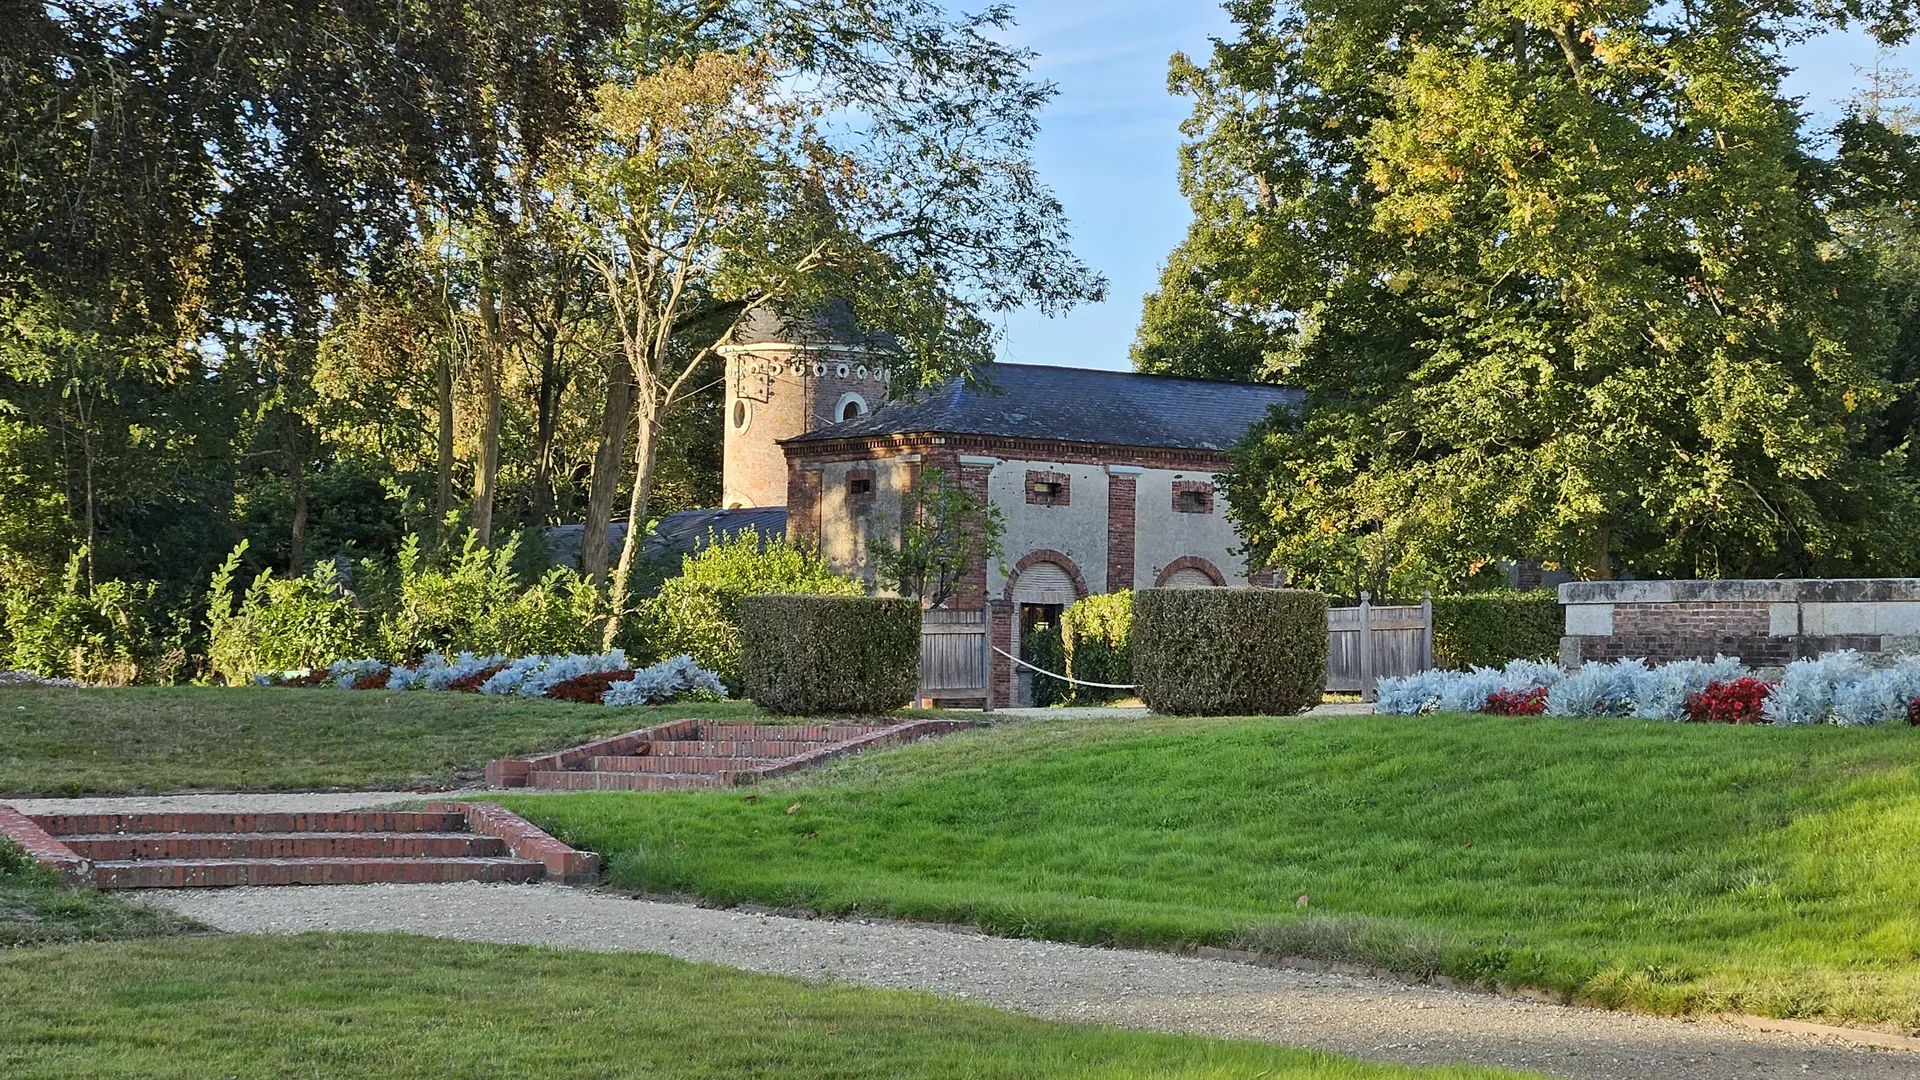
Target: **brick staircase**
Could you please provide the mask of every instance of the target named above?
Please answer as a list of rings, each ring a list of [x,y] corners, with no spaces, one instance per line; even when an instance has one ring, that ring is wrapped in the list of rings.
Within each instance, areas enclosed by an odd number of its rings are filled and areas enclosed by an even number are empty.
[[[180,888],[262,885],[554,881],[581,885],[597,878],[599,856],[570,848],[503,808],[486,804],[430,803],[425,810],[340,813],[162,813],[26,815],[0,805],[0,832],[15,838],[42,863],[60,870],[72,883],[103,889]]]
[[[977,722],[958,720],[920,720],[891,725],[764,725],[684,719],[525,760],[503,759],[488,764],[486,778],[493,787],[574,790],[654,791],[738,786],[806,768],[848,754],[977,726]]]

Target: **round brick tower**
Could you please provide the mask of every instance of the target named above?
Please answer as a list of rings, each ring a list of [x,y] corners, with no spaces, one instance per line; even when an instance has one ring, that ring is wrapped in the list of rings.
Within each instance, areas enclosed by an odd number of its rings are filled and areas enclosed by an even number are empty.
[[[845,314],[832,311],[799,328],[770,315],[751,322],[736,334],[735,342],[717,349],[726,362],[722,507],[784,506],[787,501],[787,463],[778,441],[859,416],[886,402],[889,373],[881,364],[881,354],[863,341]]]

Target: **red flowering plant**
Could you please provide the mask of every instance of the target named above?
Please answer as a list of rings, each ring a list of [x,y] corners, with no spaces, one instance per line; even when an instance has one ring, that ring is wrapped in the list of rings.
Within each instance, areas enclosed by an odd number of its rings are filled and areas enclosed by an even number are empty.
[[[1777,684],[1752,677],[1744,677],[1735,680],[1710,682],[1704,691],[1691,695],[1687,702],[1687,720],[1698,723],[1761,724],[1769,722],[1764,710],[1764,703]]]
[[[1547,707],[1548,690],[1542,686],[1524,690],[1503,689],[1493,692],[1487,699],[1482,711],[1488,714],[1514,716],[1544,715]]]
[[[1920,698],[1916,698],[1909,702],[1908,711],[1908,721],[1910,725],[1920,727]]]
[[[548,698],[587,704],[600,704],[602,697],[613,683],[630,680],[636,675],[633,669],[587,673],[561,682],[547,689],[546,694]]]

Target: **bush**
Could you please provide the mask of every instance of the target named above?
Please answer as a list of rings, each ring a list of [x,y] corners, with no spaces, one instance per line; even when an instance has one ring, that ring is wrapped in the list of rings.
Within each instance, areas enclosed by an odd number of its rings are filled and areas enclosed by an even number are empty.
[[[1091,595],[1078,601],[1066,609],[1061,618],[1063,665],[1062,672],[1073,678],[1096,683],[1128,684],[1133,682],[1132,626],[1133,594],[1129,589],[1118,592]],[[1068,700],[1076,704],[1103,704],[1127,695],[1128,691],[1068,685]]]
[[[1197,588],[1146,589],[1135,594],[1132,609],[1134,680],[1145,703],[1157,712],[1187,715],[1289,715],[1319,701],[1324,693],[1328,647],[1327,600],[1323,594],[1297,590]]]
[[[1023,634],[1021,644],[1026,659],[1038,668],[1065,673],[1066,661],[1062,627],[1055,625]],[[1033,706],[1046,707],[1070,701],[1073,687],[1069,684],[1037,673],[1032,673],[1031,698]]]
[[[312,574],[297,578],[276,578],[271,571],[262,572],[236,603],[233,586],[247,544],[243,541],[215,574],[210,598],[208,667],[230,685],[246,685],[257,674],[322,667],[339,658],[366,655],[370,620],[340,582],[336,564],[324,561]]]
[[[1482,712],[1494,715],[1521,716],[1542,715],[1548,711],[1548,692],[1546,688],[1537,687],[1526,690],[1498,690],[1486,697]]]
[[[1769,722],[1762,707],[1775,685],[1753,677],[1744,677],[1728,682],[1713,682],[1701,692],[1691,696],[1688,702],[1688,721],[1698,723],[1756,724]]]
[[[684,557],[682,574],[664,581],[658,594],[641,608],[647,641],[657,655],[686,654],[704,668],[717,673],[730,690],[737,692],[743,683],[739,603],[746,597],[771,594],[860,596],[865,592],[861,583],[836,575],[821,558],[790,544],[783,536],[763,537],[749,528],[728,539],[714,534],[705,548]]]
[[[397,556],[392,596],[381,601],[380,648],[390,659],[410,663],[430,653],[465,651],[511,655],[580,653],[599,646],[607,611],[603,597],[585,576],[565,568],[554,567],[527,585],[518,569],[520,537],[492,550],[480,545],[475,534],[469,533],[460,551],[439,565],[421,554],[418,537],[408,537]]]
[[[1435,668],[1461,670],[1476,667],[1498,667],[1513,658],[1548,660],[1557,659],[1565,620],[1555,592],[1550,591],[1496,592],[1433,598]]]
[[[773,595],[750,597],[741,602],[745,695],[769,712],[798,715],[887,713],[912,701],[919,686],[922,615],[918,599]]]
[[[169,612],[156,596],[155,583],[102,580],[89,587],[82,574],[84,552],[73,555],[59,581],[11,588],[0,599],[0,623],[4,623],[6,648],[0,655],[0,669],[15,668],[50,678],[71,678],[94,684],[172,683],[189,672],[187,643],[189,621],[182,613]]]

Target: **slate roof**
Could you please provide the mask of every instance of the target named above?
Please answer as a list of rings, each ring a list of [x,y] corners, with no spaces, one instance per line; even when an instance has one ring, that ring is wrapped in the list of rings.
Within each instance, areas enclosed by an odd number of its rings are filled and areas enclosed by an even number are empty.
[[[757,507],[719,510],[707,509],[685,511],[662,518],[655,530],[641,541],[641,556],[647,559],[676,559],[706,546],[710,531],[729,539],[749,528],[756,529],[761,537],[785,536],[787,512],[785,507]],[[554,565],[578,567],[584,530],[581,523],[549,527],[546,531],[547,554]],[[608,528],[609,566],[617,561],[626,531],[625,522],[613,522]]]
[[[844,301],[833,301],[806,316],[789,316],[764,308],[754,310],[732,334],[731,344],[742,345],[774,343],[810,346],[853,346],[884,352],[898,349],[898,340],[885,332],[864,329],[856,323],[851,304]]]
[[[801,443],[868,436],[919,433],[966,434],[1132,446],[1227,451],[1274,406],[1297,407],[1305,398],[1300,391],[1271,385],[1184,378],[1106,370],[1000,363],[976,369],[976,382],[956,379],[916,401],[892,402],[861,417],[814,430],[782,442]]]

